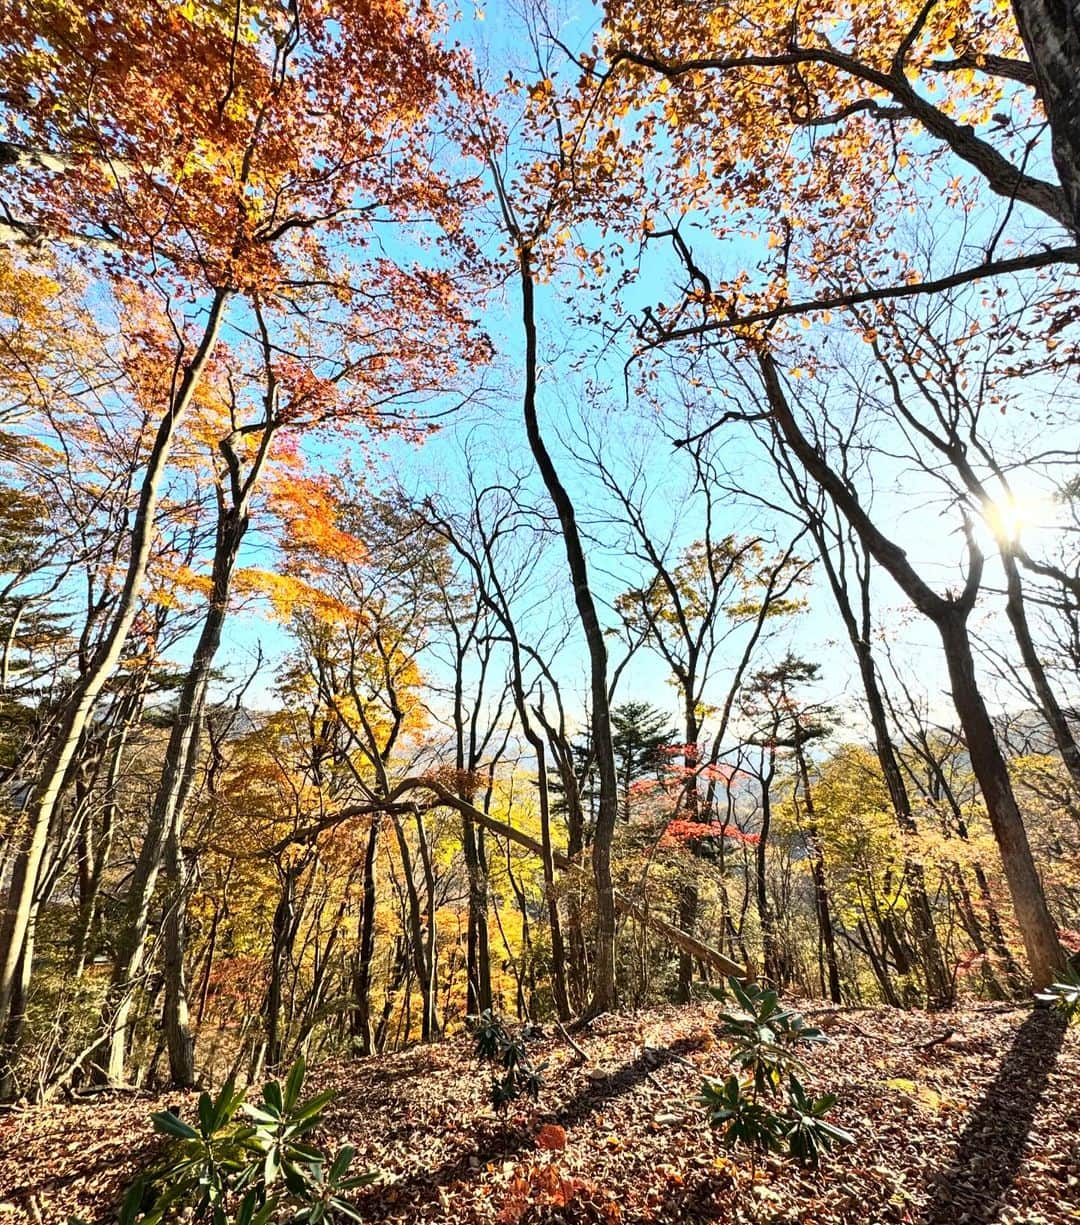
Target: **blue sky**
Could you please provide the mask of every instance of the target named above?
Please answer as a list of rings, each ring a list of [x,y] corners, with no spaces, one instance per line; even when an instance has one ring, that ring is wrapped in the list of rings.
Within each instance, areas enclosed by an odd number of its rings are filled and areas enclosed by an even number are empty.
[[[611,508],[574,456],[585,436],[601,442],[608,463],[629,473],[643,462],[651,478],[650,520],[659,536],[671,537],[675,551],[696,539],[702,525],[682,512],[685,471],[663,430],[623,394],[621,355],[613,350],[586,371],[611,387],[601,406],[585,403],[585,380],[577,361],[596,338],[570,331],[559,298],[575,278],[540,288],[541,355],[540,402],[546,436],[591,536],[590,563],[598,596],[607,603],[638,578],[619,546],[619,529],[610,523]],[[504,294],[493,297],[482,321],[496,344],[496,369],[488,377],[498,388],[481,410],[466,410],[420,449],[388,442],[388,469],[395,481],[421,493],[437,490],[452,506],[470,463],[477,482],[504,480],[508,471],[519,473],[541,498],[520,421],[522,348],[516,288],[512,280]],[[899,458],[878,466],[874,502],[879,521],[909,549],[912,560],[942,587],[955,581],[961,543],[956,515],[946,513],[939,485]],[[792,649],[823,664],[822,698],[851,705],[857,700],[856,675],[831,598],[819,584],[811,594],[810,605],[770,646],[772,656]],[[903,597],[888,579],[876,583],[877,619],[888,627],[892,644],[925,688],[932,709],[948,715],[939,647],[933,627],[911,614]],[[507,66],[529,79],[529,50],[507,5],[493,4],[463,15],[459,35],[498,80]],[[1032,548],[1060,552],[1049,478],[1034,472],[1019,480],[1025,536]],[[536,576],[545,598],[533,601],[524,616],[525,630],[539,638],[547,621],[572,615],[558,541],[554,541]],[[247,614],[230,622],[221,656],[233,673],[244,671],[258,640],[271,661],[287,647],[281,627]],[[732,425],[722,437],[724,460],[753,490],[775,486],[771,466],[744,429]],[[625,672],[619,698],[643,698],[674,710],[677,698],[655,656],[641,651]],[[993,207],[963,230],[943,209],[928,245],[937,257],[962,248],[973,254],[1002,214]],[[762,239],[728,240],[721,246],[691,227],[697,259],[711,272],[729,273],[760,258]],[[632,310],[660,297],[670,299],[675,271],[672,259],[654,247],[628,304]],[[728,530],[783,537],[791,525],[748,501],[731,507]],[[557,663],[582,713],[587,686],[584,654],[573,638]],[[596,13],[585,5],[562,19],[559,32],[574,49],[587,45]],[[991,634],[1000,633],[1000,599],[988,591],[975,617]],[[256,537],[247,549],[247,564],[266,564],[273,542]],[[1047,420],[1049,388],[1036,384],[1030,390],[1040,422]],[[253,702],[270,701],[271,667],[252,691]],[[1060,420],[1061,445],[1076,448],[1076,431]],[[987,685],[1005,705],[1013,700],[988,677]],[[1022,232],[1031,222],[1018,211],[1011,223]],[[1025,428],[1015,417],[1001,424],[1003,432]],[[333,456],[315,448],[313,457],[333,464]],[[997,582],[991,557],[987,566],[989,585]]]

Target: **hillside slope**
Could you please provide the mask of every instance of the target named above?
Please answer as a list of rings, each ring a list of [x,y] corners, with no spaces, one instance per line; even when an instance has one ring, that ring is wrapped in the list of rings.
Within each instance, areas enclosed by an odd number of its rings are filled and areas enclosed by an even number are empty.
[[[601,1017],[577,1037],[587,1063],[557,1033],[539,1045],[547,1083],[537,1110],[499,1119],[486,1104],[487,1076],[464,1039],[366,1061],[322,1066],[314,1078],[340,1093],[327,1115],[327,1142],[350,1140],[358,1149],[357,1165],[382,1169],[383,1180],[359,1194],[366,1220],[384,1222],[614,1223],[744,1221],[813,1225],[897,1222],[1056,1225],[1080,1221],[1080,1032],[1066,1032],[1048,1013],[983,1005],[934,1015],[876,1010],[808,1009],[832,1040],[809,1056],[811,1085],[839,1093],[835,1119],[858,1138],[816,1175],[769,1158],[752,1171],[748,1155],[720,1150],[694,1103],[702,1073],[720,1075],[727,1067],[712,1005]],[[0,1121],[0,1222],[65,1222],[70,1212],[104,1224],[125,1181],[152,1160],[157,1146],[145,1116],[166,1103],[192,1109],[179,1095],[108,1094],[89,1101],[16,1111]],[[566,1148],[541,1150],[535,1141],[544,1122],[565,1128]],[[557,1127],[544,1134],[562,1141]]]

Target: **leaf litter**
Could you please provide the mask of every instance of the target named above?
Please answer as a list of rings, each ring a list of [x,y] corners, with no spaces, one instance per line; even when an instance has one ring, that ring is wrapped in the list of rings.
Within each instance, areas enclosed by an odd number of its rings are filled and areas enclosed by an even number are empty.
[[[838,1094],[834,1120],[857,1138],[814,1172],[778,1159],[725,1150],[706,1126],[696,1102],[701,1078],[728,1070],[716,1004],[602,1015],[574,1038],[586,1060],[552,1027],[535,1050],[549,1064],[537,1107],[499,1115],[488,1105],[488,1071],[476,1061],[467,1037],[365,1060],[333,1060],[312,1071],[313,1087],[337,1090],[325,1119],[325,1143],[356,1146],[356,1169],[378,1168],[381,1180],[356,1195],[365,1221],[445,1225],[661,1225],[710,1221],[767,1225],[1078,1225],[1080,1216],[1080,1031],[1066,1031],[1050,1012],[982,1004],[938,1014],[806,1005],[806,1013],[831,1039],[808,1057],[808,1087]],[[147,1116],[167,1106],[191,1116],[196,1096],[173,1093],[102,1092],[83,1100],[15,1108],[0,1119],[0,1225],[64,1225],[73,1214],[95,1225],[113,1222],[123,1187],[161,1153]]]

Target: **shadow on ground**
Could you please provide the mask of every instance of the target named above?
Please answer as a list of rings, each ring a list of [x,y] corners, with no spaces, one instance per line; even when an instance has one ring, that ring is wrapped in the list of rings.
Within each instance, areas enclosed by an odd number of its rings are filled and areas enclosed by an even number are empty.
[[[440,1191],[479,1177],[488,1163],[516,1159],[536,1148],[534,1131],[515,1130],[500,1123],[492,1123],[486,1131],[474,1137],[474,1144],[437,1167],[407,1175],[393,1184],[393,1197],[387,1201],[384,1188],[373,1188],[367,1197],[356,1197],[365,1221],[377,1221],[389,1215],[400,1216],[405,1204],[415,1213],[425,1204],[440,1198]],[[608,1103],[631,1091],[654,1072],[698,1049],[698,1042],[681,1039],[666,1048],[652,1050],[603,1079],[591,1084],[544,1118],[567,1128],[578,1125]]]
[[[1056,1013],[1036,1009],[1019,1028],[995,1078],[984,1091],[960,1137],[952,1164],[935,1176],[931,1200],[922,1219],[925,1225],[952,1225],[961,1220],[967,1225],[992,1225],[999,1217],[1006,1197],[1022,1165],[1035,1115],[1064,1041],[1065,1023]]]

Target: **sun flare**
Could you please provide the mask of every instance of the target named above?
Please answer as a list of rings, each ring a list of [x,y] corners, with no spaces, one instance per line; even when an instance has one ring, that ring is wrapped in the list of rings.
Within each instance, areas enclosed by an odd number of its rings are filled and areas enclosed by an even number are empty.
[[[1050,526],[1054,518],[1055,507],[1051,499],[1046,496],[1016,493],[1008,493],[989,502],[984,511],[984,518],[995,539],[1016,542],[1025,534],[1033,530]]]

